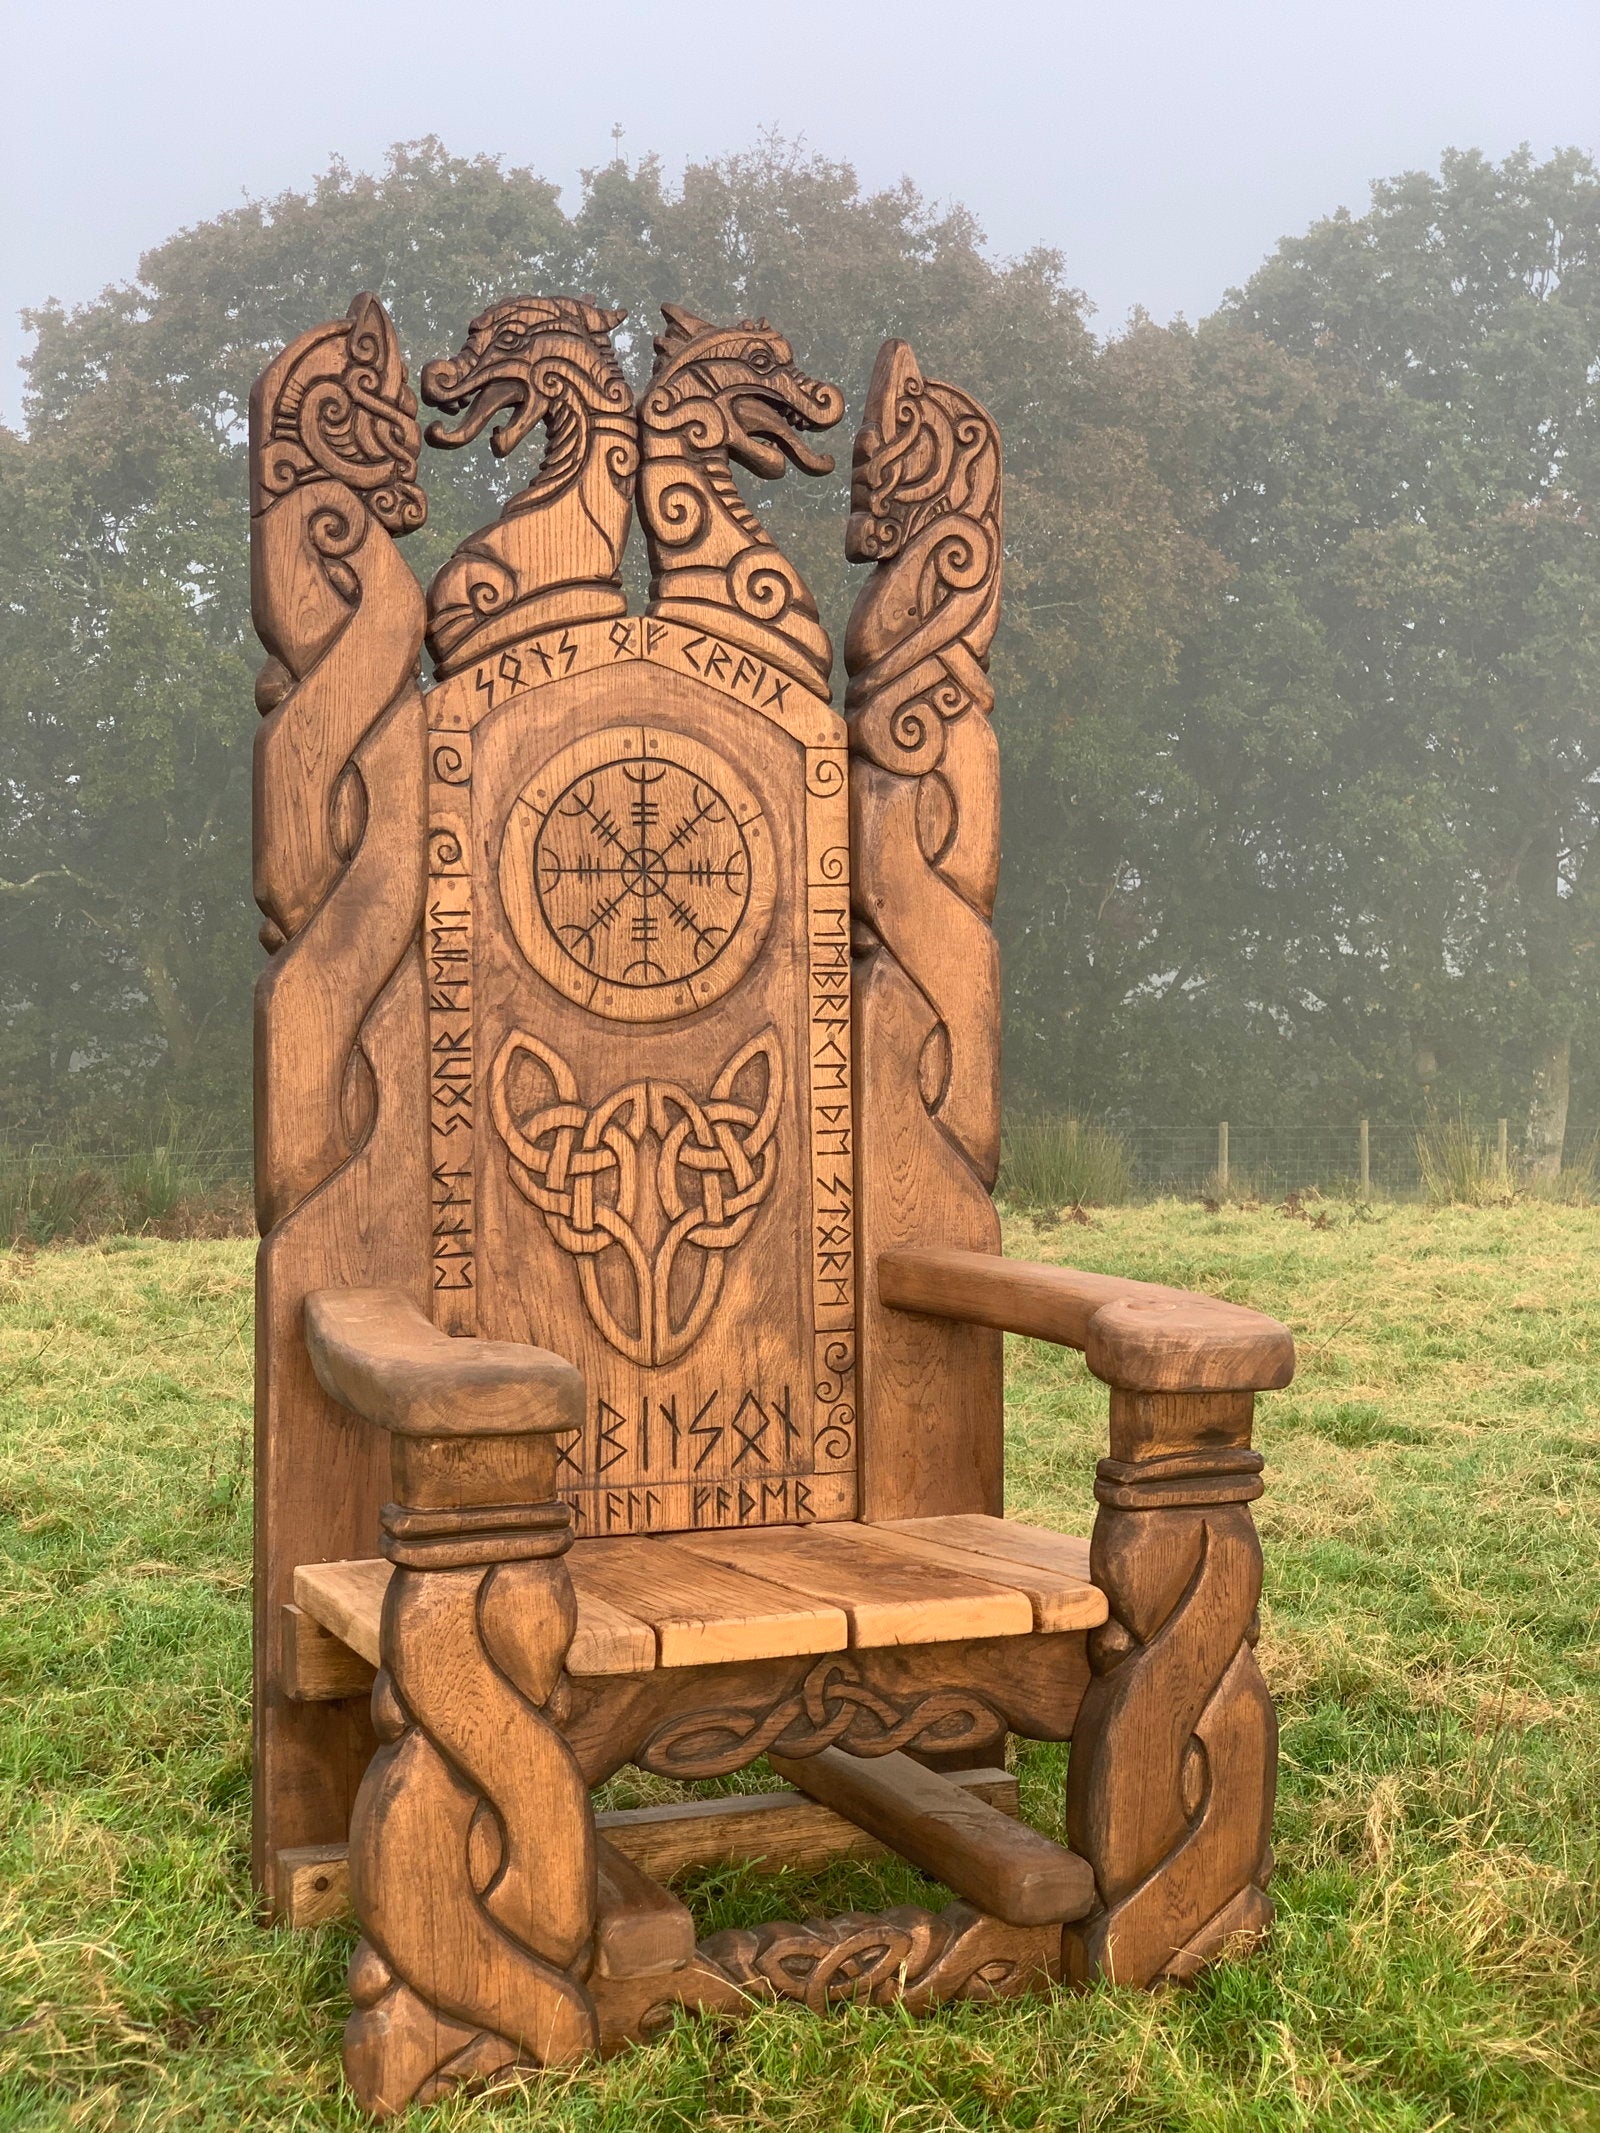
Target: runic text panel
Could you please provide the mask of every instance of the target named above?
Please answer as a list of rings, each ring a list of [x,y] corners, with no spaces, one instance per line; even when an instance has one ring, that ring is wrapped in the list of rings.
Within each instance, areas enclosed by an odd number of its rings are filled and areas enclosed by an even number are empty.
[[[849,873],[844,723],[824,701],[749,653],[677,624],[632,618],[548,630],[451,677],[428,696],[430,802],[427,931],[434,1316],[449,1332],[533,1342],[576,1362],[589,1390],[584,1432],[566,1451],[561,1479],[582,1536],[846,1519],[856,1511],[853,1195],[849,1036]]]

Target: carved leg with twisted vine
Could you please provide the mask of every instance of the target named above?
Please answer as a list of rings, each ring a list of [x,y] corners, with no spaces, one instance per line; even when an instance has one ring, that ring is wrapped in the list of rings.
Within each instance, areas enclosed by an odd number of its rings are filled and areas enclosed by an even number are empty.
[[[1275,1789],[1277,1727],[1272,1702],[1254,1656],[1263,1562],[1249,1503],[1262,1492],[1261,1455],[1250,1448],[1251,1392],[1160,1393],[1112,1390],[1112,1455],[1098,1469],[1091,1570],[1110,1601],[1109,1620],[1089,1636],[1092,1677],[1074,1731],[1067,1795],[1067,1839],[1095,1868],[1101,1908],[1066,1934],[1068,1974],[1137,1984],[1186,1979],[1227,1948],[1240,1950],[1263,1935],[1271,1922],[1269,1837]]]

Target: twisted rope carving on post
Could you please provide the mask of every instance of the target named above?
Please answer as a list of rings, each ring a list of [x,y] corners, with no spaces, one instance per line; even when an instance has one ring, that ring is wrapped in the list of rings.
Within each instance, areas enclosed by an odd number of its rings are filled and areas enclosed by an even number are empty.
[[[575,1260],[589,1317],[616,1350],[645,1367],[670,1362],[687,1351],[704,1327],[718,1298],[726,1257],[746,1236],[776,1174],[775,1134],[784,1096],[782,1060],[775,1032],[768,1028],[727,1061],[703,1102],[679,1084],[656,1079],[628,1084],[591,1108],[582,1105],[573,1071],[554,1049],[524,1031],[513,1031],[502,1046],[489,1077],[492,1110],[519,1191],[541,1211],[551,1235]],[[634,1326],[622,1324],[601,1290],[599,1258],[615,1249],[630,1270],[635,1307]],[[703,1253],[694,1300],[673,1319],[673,1275],[681,1250]],[[548,1079],[556,1100],[519,1119],[515,1090],[530,1063]],[[766,1077],[759,1105],[735,1094],[747,1069],[760,1064]],[[647,1138],[655,1141],[652,1192],[644,1192],[640,1174]],[[655,1236],[639,1232],[645,1205],[658,1206],[665,1225]]]
[[[557,1725],[562,1667],[577,1618],[571,1582],[561,1557],[571,1538],[564,1506],[425,1513],[391,1506],[385,1520],[385,1550],[399,1565],[386,1594],[382,1646],[387,1664],[374,1689],[374,1716],[382,1744],[363,1784],[349,1834],[352,1896],[365,1933],[349,1967],[355,2010],[346,2027],[345,2068],[361,2100],[380,2117],[518,2065],[544,2066],[580,2056],[599,2040],[594,2004],[583,1983],[593,1926],[595,1858],[587,1785]]]
[[[1269,1837],[1275,1790],[1277,1720],[1254,1654],[1263,1560],[1249,1504],[1262,1493],[1261,1455],[1236,1439],[1249,1431],[1250,1394],[1173,1396],[1171,1407],[1230,1409],[1188,1416],[1188,1437],[1233,1435],[1237,1441],[1099,1462],[1091,1574],[1110,1599],[1110,1618],[1089,1637],[1092,1678],[1074,1729],[1067,1792],[1067,1841],[1094,1864],[1101,1908],[1068,1938],[1069,1959],[1079,1977],[1097,1974],[1131,1985],[1188,1977],[1230,1945],[1259,1939],[1271,1922]],[[1141,1396],[1113,1391],[1114,1442],[1119,1411]]]
[[[987,661],[999,614],[1001,580],[1001,460],[998,430],[984,409],[956,387],[924,379],[909,346],[892,340],[879,351],[856,449],[847,555],[877,566],[855,603],[845,642],[850,730],[860,1236],[866,1266],[892,1247],[926,1240],[996,1251],[1000,1232],[990,1196],[999,1159],[999,975],[992,921],[999,862],[999,774]],[[869,1281],[863,1309],[863,1399],[878,1441],[915,1438],[923,1387],[937,1380],[949,1391],[952,1431],[993,1510],[999,1510],[998,1439],[991,1422],[1000,1397],[998,1339],[983,1330],[912,1321],[876,1306]],[[868,1452],[865,1512],[877,1518],[971,1507],[971,1477],[945,1502],[937,1476],[873,1472]]]

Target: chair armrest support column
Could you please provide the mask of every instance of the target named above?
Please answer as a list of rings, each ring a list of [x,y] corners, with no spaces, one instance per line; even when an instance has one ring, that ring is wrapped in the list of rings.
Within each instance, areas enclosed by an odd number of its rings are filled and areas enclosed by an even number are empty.
[[[560,1728],[577,1603],[563,1556],[571,1541],[571,1514],[556,1495],[557,1437],[582,1423],[583,1381],[569,1363],[535,1348],[444,1336],[399,1291],[320,1291],[305,1302],[306,1341],[316,1375],[332,1397],[390,1432],[395,1499],[382,1510],[382,1551],[397,1567],[385,1595],[372,1717],[381,1744],[360,1787],[350,1827],[351,1896],[364,1935],[351,1961],[345,2069],[358,2098],[380,2117],[515,2064],[548,2065],[594,2049],[599,2023],[586,1982],[592,1960],[596,1882],[595,1837],[589,1790]]]
[[[1092,1678],[1074,1728],[1066,1798],[1068,1842],[1095,1868],[1099,1907],[1063,1939],[1066,1974],[1138,1984],[1188,1977],[1223,1952],[1260,1938],[1271,1922],[1269,1833],[1276,1786],[1276,1715],[1254,1656],[1263,1563],[1250,1505],[1262,1492],[1262,1457],[1251,1444],[1255,1392],[1288,1384],[1295,1359],[1288,1329],[1266,1315],[1171,1288],[961,1251],[904,1249],[879,1258],[879,1295],[891,1307],[966,1318],[1081,1349],[1091,1370],[1110,1386],[1110,1455],[1097,1466],[1090,1574],[1109,1598],[1109,1620],[1088,1635]]]

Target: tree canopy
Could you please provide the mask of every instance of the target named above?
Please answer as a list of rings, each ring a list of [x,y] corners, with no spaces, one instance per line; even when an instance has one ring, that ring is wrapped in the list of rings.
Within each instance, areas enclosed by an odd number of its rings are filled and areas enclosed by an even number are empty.
[[[109,1129],[164,1101],[239,1114],[248,1084],[250,675],[243,456],[248,385],[275,349],[370,286],[389,304],[412,364],[455,349],[476,310],[519,290],[580,290],[631,311],[617,344],[636,380],[647,368],[654,307],[670,298],[711,317],[766,314],[792,335],[804,366],[845,386],[852,428],[878,341],[895,334],[993,409],[1007,449],[1007,611],[994,656],[1006,808],[1000,926],[1007,981],[1007,1075],[1013,1098],[1157,1124],[1223,1114],[1265,1122],[1406,1116],[1448,1096],[1525,1117],[1534,1154],[1559,1150],[1574,1059],[1581,1110],[1594,1031],[1596,662],[1600,176],[1582,156],[1450,156],[1288,242],[1208,321],[1096,336],[1059,254],[994,260],[967,212],[933,207],[910,185],[866,193],[850,168],[772,141],[668,179],[654,160],[592,172],[572,213],[535,173],[423,142],[396,147],[377,176],[334,165],[311,185],[178,233],[91,305],[38,312],[24,434],[0,433],[0,1109],[12,1134],[48,1133],[74,1114]],[[834,477],[760,496],[838,635],[853,587],[841,553],[848,443]],[[425,577],[518,477],[479,450],[428,458],[429,527],[405,546]]]

